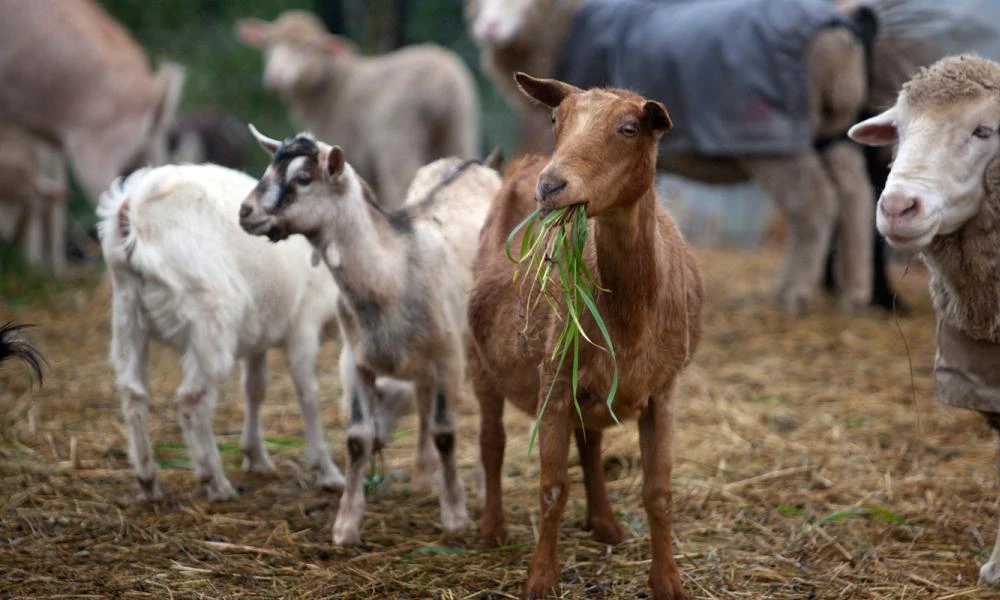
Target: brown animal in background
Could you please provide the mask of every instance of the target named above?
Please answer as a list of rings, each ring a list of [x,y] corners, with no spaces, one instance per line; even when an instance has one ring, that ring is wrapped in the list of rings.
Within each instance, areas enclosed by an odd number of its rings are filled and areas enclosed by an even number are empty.
[[[181,67],[164,63],[155,75],[151,73],[145,54],[119,23],[92,0],[60,0],[56,2],[0,0],[0,116],[27,128],[64,151],[81,186],[94,202],[116,177],[146,163],[161,164],[165,161],[165,136],[180,96],[183,77]]]
[[[475,344],[469,360],[481,412],[480,444],[486,484],[481,529],[483,543],[491,546],[507,538],[500,491],[505,439],[502,417],[505,398],[526,413],[535,414],[553,384],[550,401],[540,419],[538,436],[541,462],[539,538],[528,571],[527,596],[542,596],[557,587],[560,569],[556,549],[561,518],[569,492],[567,461],[570,433],[574,430],[584,473],[587,501],[587,524],[597,540],[613,544],[625,538],[608,500],[600,459],[602,431],[618,420],[638,419],[644,479],[642,494],[651,532],[652,560],[649,582],[656,600],[686,598],[672,553],[671,472],[675,385],[701,338],[702,283],[696,261],[670,216],[656,201],[653,181],[658,142],[672,124],[663,104],[617,89],[582,90],[555,80],[537,79],[518,73],[516,81],[526,95],[553,109],[556,149],[550,158],[531,156],[514,164],[490,208],[475,265],[476,277],[468,311]],[[614,369],[608,352],[583,343],[580,349],[578,399],[583,415],[575,413],[568,370],[556,374],[549,357],[562,324],[546,302],[539,302],[525,315],[525,289],[513,281],[515,266],[505,258],[504,247],[508,233],[538,205],[551,209],[585,203],[592,231],[587,241],[586,260],[600,287],[611,290],[595,298],[617,353],[621,379],[611,414],[605,402]],[[590,317],[581,320],[589,339],[601,339],[596,324]]]
[[[391,208],[402,206],[409,184],[418,168],[439,158],[455,156],[467,159],[479,157],[479,109],[474,80],[468,68],[454,52],[433,44],[414,45],[378,56],[361,56],[348,39],[330,34],[314,14],[293,10],[282,13],[274,22],[246,18],[237,22],[237,34],[244,43],[262,49],[265,54],[263,86],[278,92],[290,107],[294,120],[320,138],[347,148],[348,159],[361,176],[372,185],[381,204]]]

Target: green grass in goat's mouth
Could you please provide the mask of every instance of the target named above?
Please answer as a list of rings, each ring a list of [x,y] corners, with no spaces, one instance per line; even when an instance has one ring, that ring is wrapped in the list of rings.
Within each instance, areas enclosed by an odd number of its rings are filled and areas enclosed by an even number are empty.
[[[548,302],[554,313],[562,322],[562,328],[551,354],[544,359],[556,365],[554,376],[536,419],[529,443],[529,454],[534,446],[541,418],[546,408],[556,380],[569,355],[571,367],[571,383],[574,406],[582,422],[582,412],[578,399],[580,339],[610,353],[613,365],[613,375],[606,401],[612,417],[617,421],[612,406],[619,382],[619,372],[615,352],[605,323],[598,310],[595,297],[597,291],[610,292],[597,284],[584,259],[584,251],[588,234],[586,205],[579,204],[548,211],[539,207],[511,231],[506,242],[506,257],[519,266],[513,279],[528,285],[525,314],[530,316],[532,310],[543,297]],[[603,339],[603,346],[586,335],[581,324],[581,318],[586,312],[590,314],[596,323]],[[511,242],[523,228],[524,232],[518,257],[513,256]]]

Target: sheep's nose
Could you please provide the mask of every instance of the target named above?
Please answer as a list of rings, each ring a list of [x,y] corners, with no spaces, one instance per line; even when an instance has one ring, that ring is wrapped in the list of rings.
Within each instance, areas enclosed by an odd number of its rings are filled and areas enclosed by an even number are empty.
[[[913,194],[899,193],[890,193],[882,196],[879,201],[879,209],[885,217],[896,220],[910,218],[916,216],[920,211],[921,203],[919,197]]]
[[[248,204],[242,204],[240,209],[239,214],[240,219],[244,219],[248,217],[252,214],[253,210],[252,206]]]
[[[557,196],[565,189],[567,183],[564,179],[543,175],[539,177],[536,188],[536,193],[538,201],[545,201],[554,199]]]

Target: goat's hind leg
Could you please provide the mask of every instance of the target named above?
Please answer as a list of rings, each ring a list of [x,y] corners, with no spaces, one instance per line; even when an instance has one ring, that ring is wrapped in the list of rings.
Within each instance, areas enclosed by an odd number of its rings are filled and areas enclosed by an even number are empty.
[[[650,568],[649,582],[654,600],[678,600],[687,598],[673,554],[672,545],[673,510],[672,503],[671,478],[673,456],[672,447],[674,432],[674,418],[671,391],[666,395],[652,397],[639,419],[640,446],[643,469],[643,483],[642,496],[649,523],[652,561]]]
[[[203,485],[209,500],[220,501],[234,498],[238,494],[224,473],[220,455],[214,440],[212,429],[213,414],[217,397],[217,389],[215,381],[203,373],[193,352],[189,349],[184,355],[182,367],[182,382],[175,399],[178,408],[179,420],[191,457],[196,477]]]
[[[364,516],[365,506],[365,483],[374,446],[375,429],[372,414],[372,407],[376,397],[375,374],[364,367],[355,366],[354,384],[350,392],[350,417],[347,434],[348,463],[346,481],[333,528],[333,543],[338,546],[360,544],[360,527]]]
[[[995,585],[1000,583],[1000,525],[998,525],[997,535],[990,558],[980,569],[979,574],[979,579],[981,583]],[[1000,435],[1000,413],[983,413],[992,428]],[[1000,456],[1000,444],[998,444],[998,456]],[[1000,472],[1000,464],[998,464],[998,472]]]
[[[240,447],[243,458],[243,469],[248,472],[259,473],[271,473],[275,471],[275,467],[264,445],[263,440],[260,416],[260,411],[266,390],[267,378],[267,356],[265,352],[247,358],[241,361],[241,376],[246,402],[243,431],[241,437]]]
[[[478,356],[473,353],[470,363],[473,383],[480,410],[480,427],[479,438],[481,467],[483,472],[483,487],[480,501],[482,508],[480,531],[481,541],[484,546],[491,547],[507,542],[507,531],[502,502],[502,470],[504,458],[506,438],[503,420],[505,401],[504,397],[498,394],[490,376],[479,364]]]
[[[431,419],[428,427],[439,456],[442,467],[442,476],[439,494],[442,527],[447,531],[455,531],[463,529],[469,524],[464,488],[458,473],[455,452],[456,440],[454,422],[453,405],[459,396],[460,383],[449,382],[450,386],[435,391],[433,387],[417,386],[418,404],[423,405],[428,397],[433,398],[433,415],[428,415],[426,411],[421,411],[420,420]]]
[[[162,497],[157,479],[155,462],[148,430],[149,412],[148,389],[148,331],[146,322],[138,313],[138,304],[133,292],[124,285],[112,272],[112,282],[115,289],[112,298],[112,347],[111,354],[116,373],[116,384],[128,433],[128,453],[139,488],[138,501],[155,501]]]
[[[584,430],[577,427],[575,434],[584,480],[587,502],[587,513],[586,526],[593,531],[594,538],[600,542],[613,545],[625,540],[625,533],[614,514],[609,501],[601,460],[601,445],[603,432],[599,430]]]

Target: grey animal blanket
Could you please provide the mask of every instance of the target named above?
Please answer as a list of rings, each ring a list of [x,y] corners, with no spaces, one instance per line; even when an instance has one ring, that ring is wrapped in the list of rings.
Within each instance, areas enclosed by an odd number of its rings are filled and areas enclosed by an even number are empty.
[[[637,0],[583,0],[561,49],[555,77],[583,88],[609,86],[628,89],[666,104],[675,129],[664,138],[663,151],[691,151],[716,156],[799,152],[812,147],[812,132],[809,120],[805,52],[808,41],[822,27],[845,24],[829,0],[720,0],[660,3]]]
[[[1000,414],[1000,344],[974,339],[955,326],[939,319],[937,331],[937,351],[934,369],[938,400],[957,407]]]

